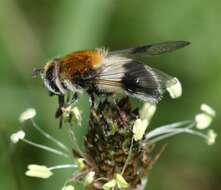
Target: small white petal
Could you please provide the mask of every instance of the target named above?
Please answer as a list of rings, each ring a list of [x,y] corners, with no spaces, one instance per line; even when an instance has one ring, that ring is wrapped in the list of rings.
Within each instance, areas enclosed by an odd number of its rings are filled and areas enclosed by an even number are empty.
[[[110,181],[108,181],[108,182],[104,184],[102,188],[105,190],[109,190],[115,187],[116,185],[116,180],[114,179]]]
[[[156,105],[152,103],[148,102],[145,102],[143,106],[139,112],[139,115],[142,120],[146,119],[146,120],[150,121],[154,114],[156,110]]]
[[[116,174],[116,182],[119,189],[128,188],[129,185],[123,177],[122,175],[118,174]]]
[[[209,115],[213,117],[215,117],[216,113],[214,109],[212,109],[209,105],[205,104],[202,104],[201,106],[201,110]]]
[[[25,132],[22,130],[21,130],[17,132],[17,135],[19,139],[23,139],[25,136]]]
[[[96,172],[92,171],[88,173],[85,178],[85,184],[88,185],[92,183],[94,181],[95,173]]]
[[[214,144],[217,137],[217,135],[213,130],[209,130],[208,133],[208,137],[207,141],[208,145],[213,145]]]
[[[72,107],[72,112],[75,118],[78,122],[80,125],[82,120],[80,109],[79,111],[78,107],[74,107],[73,109]]]
[[[80,109],[79,111],[78,107],[74,106],[76,107],[69,106],[62,109],[63,112],[63,115],[65,118],[69,118],[70,116],[70,114],[72,114],[74,118],[80,126],[81,124],[82,119]]]
[[[28,172],[27,170],[25,174],[28,176],[32,177],[45,178],[49,178],[52,174],[53,176],[53,174],[48,167],[42,165],[38,165],[32,164],[33,165],[28,165]]]
[[[70,185],[66,186],[65,186],[61,189],[64,190],[74,190],[75,189],[74,186]]]
[[[15,142],[16,144],[19,140],[16,133],[15,133],[11,135],[10,138],[11,142],[15,144]]]
[[[212,117],[204,113],[199,113],[201,114],[197,114],[195,117],[196,124],[196,128],[200,129],[204,129],[208,127],[210,126],[208,125],[210,125],[212,121]]]
[[[25,132],[21,130],[17,132],[12,134],[10,137],[11,142],[13,143],[17,143],[17,142],[25,137]]]
[[[182,94],[182,88],[181,84],[177,78],[173,78],[167,82],[167,90],[169,93],[171,97],[171,98],[175,99],[173,98],[177,98],[181,96]]]
[[[68,117],[70,116],[71,110],[71,106],[66,106],[68,107],[62,108],[63,117],[69,118]]]
[[[19,118],[19,121],[22,122],[23,122],[30,119],[34,118],[36,114],[36,110],[32,108],[29,108],[21,114]]]
[[[145,118],[145,120],[144,120],[139,119],[135,120],[133,127],[133,134],[134,134],[133,136],[135,141],[141,140],[143,137],[147,127],[149,123],[148,122]]]
[[[82,170],[85,168],[85,159],[81,158],[77,158],[79,159],[76,159],[76,163],[79,169]]]

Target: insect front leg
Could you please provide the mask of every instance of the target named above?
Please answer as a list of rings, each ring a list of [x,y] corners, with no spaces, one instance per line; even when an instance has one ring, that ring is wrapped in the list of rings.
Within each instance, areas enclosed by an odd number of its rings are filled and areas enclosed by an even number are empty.
[[[64,99],[64,95],[58,95],[58,103],[59,105],[55,114],[55,117],[58,118],[62,115],[63,111],[62,110],[64,107],[65,100]]]
[[[78,100],[79,95],[76,91],[73,95],[68,97],[67,100],[67,107],[70,106],[74,105]],[[72,119],[73,115],[73,113],[70,113],[69,115],[68,122],[70,123]]]
[[[75,104],[78,100],[79,95],[76,91],[73,95],[68,98],[68,106],[71,105]]]

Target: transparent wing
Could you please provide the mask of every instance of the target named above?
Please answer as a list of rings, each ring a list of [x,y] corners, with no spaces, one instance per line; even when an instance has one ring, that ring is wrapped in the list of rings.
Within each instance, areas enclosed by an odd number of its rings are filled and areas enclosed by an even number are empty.
[[[146,45],[133,48],[131,48],[120,50],[109,52],[109,55],[117,55],[130,57],[143,56],[152,56],[159,55],[165,53],[171,52],[184,47],[190,44],[190,42],[184,41],[171,41],[169,42],[165,42],[161,43],[153,44]]]

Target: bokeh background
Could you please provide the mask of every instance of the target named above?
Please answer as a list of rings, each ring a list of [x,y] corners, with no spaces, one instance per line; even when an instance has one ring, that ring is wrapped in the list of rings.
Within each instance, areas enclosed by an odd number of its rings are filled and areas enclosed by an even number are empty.
[[[32,1],[28,0],[0,0],[0,126],[0,190],[36,190],[61,189],[66,178],[72,173],[68,170],[61,170],[48,180],[33,179],[24,175],[27,164],[33,163],[49,165],[47,166],[71,162],[21,143],[12,146],[9,140],[10,134],[18,130],[21,126],[18,119],[20,113],[29,107],[35,107],[37,112],[36,122],[47,131],[68,144],[69,140],[65,129],[58,129],[58,121],[53,118],[57,104],[55,96],[50,98],[40,79],[31,79],[32,67],[42,67],[47,60],[76,50],[100,47],[107,47],[111,49],[119,49],[148,43],[172,40],[186,40],[192,43],[189,47],[170,54],[145,59],[146,63],[165,71],[179,78],[183,85],[183,96],[179,99],[175,100],[165,97],[158,107],[157,112],[150,127],[191,118],[199,111],[200,104],[205,102],[212,106],[217,112],[217,116],[212,125],[219,135],[221,131],[220,121],[221,105],[221,43],[220,39],[221,29],[221,2],[217,0],[210,1],[204,0],[169,0],[165,1],[159,0],[152,1],[148,0],[55,0],[51,1],[47,0]],[[210,147],[201,139],[188,135],[181,135],[165,141],[168,145],[166,150],[150,172],[148,190],[163,190],[167,189],[174,190],[215,190],[220,189],[221,183],[221,141],[219,137],[216,144]],[[78,139],[82,145],[83,135],[87,129],[87,122],[89,111],[89,106],[86,94],[80,100],[79,104],[84,116],[83,126],[77,129]],[[48,141],[43,138],[27,123],[25,127],[28,139],[50,145]]]

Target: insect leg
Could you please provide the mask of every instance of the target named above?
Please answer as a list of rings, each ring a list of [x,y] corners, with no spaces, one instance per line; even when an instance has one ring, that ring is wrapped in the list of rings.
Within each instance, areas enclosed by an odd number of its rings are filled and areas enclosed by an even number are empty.
[[[76,91],[73,95],[68,97],[67,100],[68,104],[67,102],[67,106],[71,106],[76,103],[79,96],[77,92]],[[71,112],[69,115],[68,122],[71,123],[71,122],[73,115]]]
[[[68,105],[71,105],[77,102],[79,95],[76,91],[72,96],[73,97],[69,97],[71,98],[68,100]]]
[[[55,61],[55,70],[54,77],[55,83],[60,92],[60,93],[65,94],[66,91],[62,85],[61,81],[59,77],[59,73],[60,69],[59,64],[59,60],[55,60],[54,63]]]
[[[62,109],[64,106],[64,101],[65,103],[64,98],[64,96],[62,95],[58,95],[58,99],[59,107],[58,106],[57,110],[55,114],[55,118],[59,118],[62,114]]]

